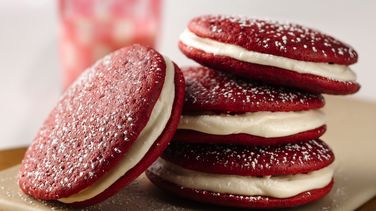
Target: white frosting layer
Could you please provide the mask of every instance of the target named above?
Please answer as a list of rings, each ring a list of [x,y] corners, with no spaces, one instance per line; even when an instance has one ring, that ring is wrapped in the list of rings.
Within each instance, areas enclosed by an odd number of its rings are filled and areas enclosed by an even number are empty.
[[[141,160],[163,131],[170,117],[172,110],[174,100],[175,92],[174,76],[175,72],[172,62],[168,59],[164,57],[166,65],[166,74],[164,83],[159,97],[152,111],[151,115],[147,124],[131,147],[126,153],[120,162],[91,186],[81,191],[66,198],[59,199],[59,201],[66,203],[70,203],[82,201],[92,198],[99,194],[108,188],[128,171],[131,169]]]
[[[304,74],[310,74],[340,81],[356,81],[356,74],[346,65],[342,65],[323,63],[301,61],[279,56],[251,51],[236,45],[228,44],[216,41],[211,39],[199,37],[187,29],[180,35],[180,41],[186,45],[210,53],[212,53],[216,55],[227,56],[241,61],[258,64],[277,67]]]
[[[160,158],[150,170],[155,174],[168,181],[186,188],[196,189],[222,193],[234,194],[248,196],[266,196],[278,198],[286,198],[291,197],[303,192],[324,187],[329,184],[333,177],[334,172],[334,168],[333,164],[322,169],[304,174],[269,176],[260,177],[217,174],[204,173],[183,168]]]
[[[319,110],[307,110],[309,111],[287,112],[252,112],[241,114],[232,115],[228,114],[210,115],[200,115],[190,116],[184,115],[181,119],[178,128],[181,129],[189,129],[209,134],[220,135],[238,134],[243,133],[267,138],[287,136],[314,129],[324,125],[326,121],[324,113]]]

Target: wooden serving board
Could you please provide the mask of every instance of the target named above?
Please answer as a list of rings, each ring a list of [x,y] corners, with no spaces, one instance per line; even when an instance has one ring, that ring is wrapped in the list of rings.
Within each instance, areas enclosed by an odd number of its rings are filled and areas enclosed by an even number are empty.
[[[376,130],[376,103],[367,102],[353,99],[346,97],[333,97],[331,96],[327,98],[327,104],[324,110],[328,117],[328,130],[322,139],[328,143],[334,150],[336,157],[336,163],[335,186],[329,195],[318,202],[290,210],[352,210],[356,209],[364,211],[376,210],[376,158],[376,140],[375,136]],[[191,201],[178,198],[159,190],[155,187],[142,175],[135,181],[125,188],[119,193],[105,201],[97,205],[85,209],[88,210],[235,210],[232,208],[225,208],[202,204]],[[52,210],[70,210],[68,208],[56,203],[43,203],[35,200],[23,194],[18,188],[16,181],[18,166],[0,172],[0,210]],[[20,162],[24,149],[8,151],[0,151],[0,169],[1,169]]]

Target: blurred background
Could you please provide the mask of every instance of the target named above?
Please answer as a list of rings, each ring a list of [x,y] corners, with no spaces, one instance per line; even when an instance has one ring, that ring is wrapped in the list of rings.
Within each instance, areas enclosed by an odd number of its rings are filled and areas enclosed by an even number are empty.
[[[173,0],[111,0],[107,1],[91,0],[0,0],[0,7],[0,128],[0,149],[29,145],[40,125],[56,102],[61,92],[82,70],[96,59],[108,52],[133,42],[138,42],[154,46],[181,66],[194,63],[184,57],[177,48],[178,37],[192,17],[204,14],[232,14],[274,19],[299,23],[319,29],[336,37],[352,45],[360,55],[360,61],[352,67],[355,71],[362,86],[361,91],[351,98],[376,102],[376,72],[374,68],[376,41],[375,7],[376,1],[366,0],[362,1],[324,0],[307,1],[293,0],[278,1],[274,0],[202,0],[179,1]]]

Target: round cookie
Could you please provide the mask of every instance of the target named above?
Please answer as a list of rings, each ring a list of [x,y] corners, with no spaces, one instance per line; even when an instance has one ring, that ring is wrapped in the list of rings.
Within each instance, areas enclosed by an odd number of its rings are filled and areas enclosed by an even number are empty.
[[[361,86],[356,82],[356,77],[354,73],[348,66],[357,62],[358,58],[356,51],[346,44],[330,36],[313,29],[294,24],[240,17],[222,16],[208,16],[195,17],[189,23],[187,28],[180,37],[179,46],[183,53],[190,58],[206,66],[216,69],[229,72],[245,77],[277,85],[292,87],[315,93],[342,94],[351,94],[357,92]]]
[[[202,202],[238,207],[259,208],[279,208],[299,206],[321,198],[329,192],[333,185],[333,167],[334,155],[330,148],[323,142],[319,140],[309,140],[311,141],[272,147],[259,147],[232,145],[195,144],[171,143],[160,159],[151,166],[146,173],[148,177],[154,184],[177,195]]]
[[[292,174],[305,173],[321,169],[331,164],[334,160],[334,154],[327,144],[320,140],[310,140],[304,142],[294,143],[276,146],[266,146],[262,147],[246,145],[212,144],[192,144],[172,142],[162,155],[163,159],[187,169],[203,172],[217,174],[227,174],[249,176],[285,175]]]
[[[246,134],[217,135],[209,134],[196,131],[192,130],[178,129],[173,138],[175,141],[187,143],[195,143],[218,144],[224,144],[235,143],[241,145],[247,145],[264,146],[277,145],[287,143],[295,143],[301,141],[314,139],[320,137],[325,133],[326,129],[326,125],[307,131],[302,132],[292,135],[282,137],[268,138]]]
[[[94,65],[83,73],[77,81],[64,93],[43,124],[25,155],[20,168],[19,185],[23,192],[35,198],[45,200],[57,200],[77,206],[86,206],[106,199],[140,175],[146,168],[154,162],[167,146],[175,131],[180,118],[184,96],[184,79],[182,73],[176,65],[153,49],[137,45],[133,45],[114,52],[100,60]]]
[[[323,115],[318,109],[324,106],[324,98],[320,95],[311,94],[280,87],[275,87],[258,82],[242,79],[230,74],[222,73],[206,67],[187,67],[182,70],[186,81],[186,94],[183,112],[183,116],[173,140],[194,143],[209,143],[266,145],[270,145],[295,142],[313,139],[320,137],[326,131],[325,121]]]

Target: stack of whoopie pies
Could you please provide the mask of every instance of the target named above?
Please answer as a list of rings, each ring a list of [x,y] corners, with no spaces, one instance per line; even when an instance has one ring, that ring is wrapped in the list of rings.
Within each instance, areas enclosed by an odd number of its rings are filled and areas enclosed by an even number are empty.
[[[329,192],[333,185],[333,167],[334,155],[330,148],[318,138],[326,131],[325,115],[320,111],[325,102],[320,93],[337,94],[354,94],[361,86],[355,82],[355,75],[348,66],[357,61],[357,53],[349,46],[329,36],[303,26],[236,17],[202,16],[192,20],[180,38],[179,46],[183,53],[204,66],[188,67],[182,72],[174,63],[153,49],[139,45],[128,46],[111,53],[86,70],[64,93],[43,124],[26,153],[21,165],[18,183],[23,192],[37,199],[57,201],[74,206],[87,206],[107,199],[147,170],[147,175],[151,181],[162,188],[181,196],[199,201],[228,206],[258,208],[278,208],[298,206],[321,198]]]
[[[333,167],[334,155],[330,147],[318,138],[326,131],[325,115],[320,110],[325,104],[322,94],[351,94],[357,92],[361,86],[356,82],[356,76],[349,66],[357,61],[357,53],[348,45],[332,37],[315,30],[299,25],[239,17],[217,16],[202,16],[192,19],[180,37],[179,46],[183,54],[204,66],[183,68],[183,72],[186,82],[186,93],[183,114],[173,141],[159,159],[147,170],[147,176],[154,184],[177,195],[202,202],[237,207],[262,208],[280,208],[297,206],[320,199],[330,191],[333,185]]]

